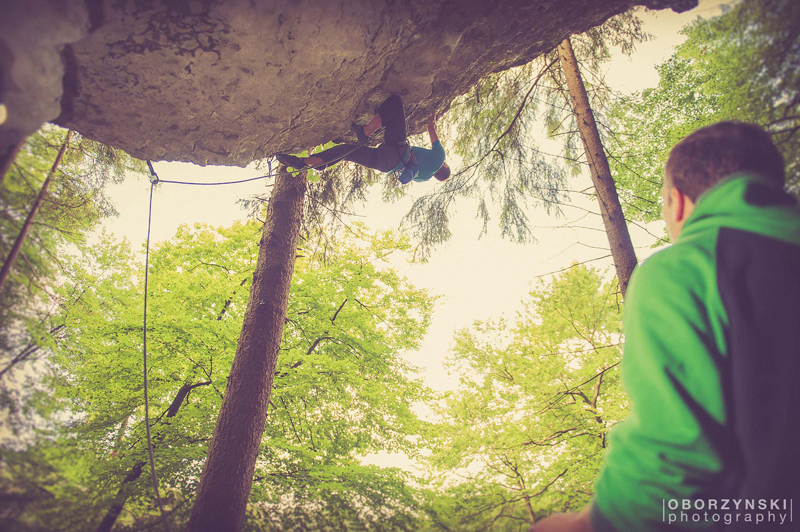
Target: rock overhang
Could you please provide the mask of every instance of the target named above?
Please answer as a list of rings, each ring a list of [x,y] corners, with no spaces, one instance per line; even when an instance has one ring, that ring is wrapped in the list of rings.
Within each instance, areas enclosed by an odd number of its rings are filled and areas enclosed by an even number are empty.
[[[51,121],[143,159],[188,161],[200,164],[244,165],[274,153],[298,151],[349,135],[349,122],[366,119],[387,94],[398,93],[405,99],[411,132],[421,132],[431,110],[441,111],[484,76],[529,61],[557,46],[566,36],[586,30],[635,5],[683,10],[696,6],[696,0],[431,0],[427,1],[281,0],[109,0],[65,1],[57,5],[43,0],[11,0],[9,12],[16,23],[0,23],[0,65],[3,69],[0,99],[9,103],[9,119],[0,132],[0,151],[45,121]]]

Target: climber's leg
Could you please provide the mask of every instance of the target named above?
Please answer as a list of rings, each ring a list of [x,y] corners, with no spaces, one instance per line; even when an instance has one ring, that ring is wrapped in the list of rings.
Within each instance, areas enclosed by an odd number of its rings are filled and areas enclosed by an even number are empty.
[[[310,167],[321,170],[329,167],[342,160],[349,161],[385,173],[396,167],[401,161],[401,155],[396,145],[389,146],[382,144],[376,148],[365,147],[353,144],[341,144],[305,158],[298,157],[286,154],[275,155],[280,163],[291,168],[299,169]]]
[[[402,147],[396,144],[389,144],[383,143],[376,148],[375,157],[375,164],[373,168],[384,173],[388,173],[396,167],[402,162],[402,158],[405,154],[405,147]]]
[[[338,145],[306,158],[302,161],[307,165],[320,169],[326,168],[341,160],[345,160],[382,172],[388,172],[397,166],[401,161],[399,152],[395,146],[389,146],[382,144],[376,148],[362,147],[352,144]]]
[[[402,142],[406,138],[405,121],[402,100],[398,95],[392,95],[384,101],[370,121],[363,127],[355,123],[352,124],[351,128],[357,136],[359,143],[366,144],[368,140],[382,125],[386,125],[387,129],[384,138],[390,138],[389,142]]]
[[[355,144],[341,144],[328,149],[303,159],[297,158],[297,162],[321,170],[329,167],[342,160],[354,162],[357,164],[370,168],[380,170],[386,164],[378,157],[380,150],[377,148],[363,147]],[[289,157],[283,155],[279,155],[278,160],[285,159],[289,162]],[[290,162],[290,166],[294,166]]]
[[[355,144],[344,144],[338,145],[306,158],[301,158],[284,154],[277,154],[278,161],[287,166],[294,168],[309,166],[319,169],[327,168],[340,160],[346,160],[382,172],[388,172],[397,166],[402,160],[402,155],[397,147],[406,141],[407,131],[401,96],[395,94],[388,97],[378,108],[377,112],[364,128],[364,132],[368,138],[381,126],[385,126],[383,143],[376,148],[372,148]]]
[[[384,143],[391,144],[396,144],[404,142],[407,137],[407,132],[402,100],[399,95],[394,94],[390,96],[379,106],[376,116],[378,119],[378,128],[381,124],[385,127],[384,136]],[[371,135],[377,128],[370,130],[366,129],[377,119],[374,117],[365,127],[365,133]]]
[[[331,166],[342,160],[349,160],[368,167],[372,161],[374,148],[362,147],[356,144],[340,144],[313,155],[304,159],[305,164],[321,170]]]

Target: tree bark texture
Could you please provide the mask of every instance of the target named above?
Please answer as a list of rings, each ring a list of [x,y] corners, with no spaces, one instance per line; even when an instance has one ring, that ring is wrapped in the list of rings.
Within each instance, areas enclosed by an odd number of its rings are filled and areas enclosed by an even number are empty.
[[[615,266],[621,292],[624,297],[633,270],[637,263],[636,257],[615,186],[587,94],[569,37],[561,43],[558,49],[562,69],[565,76],[571,101],[589,165],[591,175],[600,207],[602,217]]]
[[[286,168],[282,168],[275,182],[269,203],[252,287],[236,352],[213,438],[186,532],[238,532],[242,528],[259,446],[262,438],[286,313],[291,280],[293,273],[307,181],[304,171],[295,176],[286,174]]]
[[[31,227],[49,187],[50,183],[60,164],[62,158],[68,146],[70,137],[72,130],[68,130],[66,137],[51,169],[47,176],[31,209],[15,241],[9,254],[6,258],[0,271],[0,288],[1,288],[9,274],[14,263],[21,249],[23,243]]]

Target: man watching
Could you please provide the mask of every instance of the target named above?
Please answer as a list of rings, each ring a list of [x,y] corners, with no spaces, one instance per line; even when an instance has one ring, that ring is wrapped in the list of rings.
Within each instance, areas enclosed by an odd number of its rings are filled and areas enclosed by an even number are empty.
[[[662,213],[674,245],[653,255],[636,269],[627,292],[624,324],[625,340],[622,377],[631,405],[629,417],[610,431],[608,449],[592,503],[578,514],[555,514],[530,527],[535,532],[730,530],[788,530],[792,527],[748,520],[745,511],[733,512],[735,500],[800,501],[800,321],[800,209],[793,197],[784,192],[784,161],[767,133],[757,126],[735,122],[723,122],[697,130],[672,148],[665,170]],[[731,519],[713,520],[725,499]],[[666,518],[689,505],[685,521]],[[709,512],[712,499],[717,510]]]

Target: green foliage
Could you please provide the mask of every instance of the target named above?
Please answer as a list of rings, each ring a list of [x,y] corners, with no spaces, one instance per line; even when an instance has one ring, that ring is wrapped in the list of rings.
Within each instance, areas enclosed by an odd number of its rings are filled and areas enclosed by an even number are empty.
[[[6,420],[6,428],[14,429],[20,421],[16,407],[25,377],[8,371],[47,347],[48,337],[62,329],[62,324],[52,317],[57,306],[69,306],[75,294],[60,294],[54,289],[61,277],[72,275],[65,255],[77,253],[85,246],[85,234],[94,228],[102,218],[117,214],[103,192],[106,183],[120,181],[128,171],[142,171],[142,164],[121,151],[98,143],[73,133],[70,142],[42,205],[0,294],[0,369],[3,381],[0,391],[0,402],[10,415]],[[0,256],[7,256],[65,140],[68,131],[47,125],[28,138],[0,185]]]
[[[308,170],[308,186],[306,191],[301,229],[301,236],[305,241],[309,252],[322,255],[339,245],[339,241],[360,234],[348,222],[352,214],[351,210],[356,203],[366,202],[366,193],[369,187],[379,182],[389,191],[400,189],[391,186],[388,176],[351,162],[343,161],[323,170]],[[261,221],[268,202],[268,195],[257,195],[239,202],[243,208],[248,210],[251,217]],[[333,146],[332,141],[311,150],[305,150],[296,156],[304,157]],[[263,160],[255,166],[264,169],[267,160]],[[289,170],[290,174],[297,175],[297,171]]]
[[[362,465],[359,457],[381,450],[418,454],[418,439],[426,427],[410,408],[430,395],[400,354],[417,347],[429,324],[434,298],[415,288],[381,261],[388,254],[408,250],[409,242],[392,233],[368,235],[364,227],[354,227],[363,237],[353,237],[327,252],[324,262],[317,254],[299,258],[295,268],[284,336],[248,513],[250,529],[307,530],[313,525],[322,530],[402,529],[411,517],[416,503],[401,471]],[[19,492],[31,481],[49,493],[17,512],[8,524],[19,530],[86,530],[94,528],[114,501],[125,477],[147,458],[142,391],[142,264],[129,245],[104,238],[81,261],[67,258],[74,274],[58,289],[60,294],[81,293],[75,304],[57,316],[66,325],[54,344],[46,375],[29,409],[42,418],[36,447],[23,451],[2,450],[1,459],[12,466],[7,481]],[[186,521],[216,421],[242,323],[258,249],[260,226],[252,222],[227,228],[181,227],[175,237],[151,250],[148,325],[148,357],[152,435],[162,492],[175,524]],[[124,509],[115,529],[130,530],[157,521],[147,464],[140,478],[124,484]],[[178,392],[193,387],[180,401]]]
[[[620,357],[621,333],[621,311],[615,284],[603,282],[597,271],[576,265],[547,285],[532,291],[513,327],[504,321],[476,323],[472,330],[460,330],[449,362],[461,380],[458,390],[447,395],[432,461],[444,497],[431,505],[433,530],[519,530],[521,524],[530,523],[531,511],[537,519],[554,511],[577,510],[592,496],[595,478],[600,469],[607,429],[623,417],[625,402],[616,367]]]
[[[800,95],[800,3],[793,0],[745,0],[714,19],[697,20],[682,30],[687,39],[669,60],[658,67],[660,81],[658,87],[619,101],[612,114],[616,134],[608,149],[614,153],[610,161],[629,219],[649,221],[660,219],[660,189],[663,178],[663,168],[670,149],[680,140],[698,128],[725,120],[737,120],[759,124],[768,130],[784,156],[787,166],[787,189],[800,196]]]
[[[340,242],[359,234],[361,230],[348,224],[353,206],[358,202],[365,203],[367,189],[387,175],[378,173],[353,163],[345,162],[319,172],[320,180],[309,185],[306,195],[301,233],[309,252],[324,255],[328,250],[336,248]]]
[[[434,247],[450,238],[449,218],[459,198],[471,198],[477,203],[477,217],[483,221],[483,234],[487,231],[493,208],[497,207],[502,236],[517,242],[532,242],[534,238],[528,226],[527,207],[536,204],[550,208],[563,200],[564,172],[530,142],[540,113],[541,76],[550,68],[535,61],[517,68],[491,75],[481,80],[470,93],[455,101],[446,117],[446,129],[457,132],[451,152],[462,159],[462,167],[434,192],[417,199],[404,220],[417,241],[419,258],[426,259]]]
[[[422,197],[416,201],[404,221],[411,226],[420,242],[421,257],[426,259],[432,247],[449,239],[448,217],[457,197],[471,197],[477,202],[479,218],[483,221],[485,234],[490,218],[490,204],[498,204],[502,235],[518,242],[531,242],[534,238],[528,227],[527,208],[530,202],[549,206],[564,198],[559,189],[564,183],[564,171],[550,163],[536,148],[530,146],[530,139],[538,110],[538,105],[529,92],[537,87],[537,71],[541,71],[541,65],[530,63],[514,70],[491,76],[480,81],[471,94],[454,103],[448,116],[448,126],[458,132],[452,151],[463,159],[462,169],[456,173],[434,193]]]

